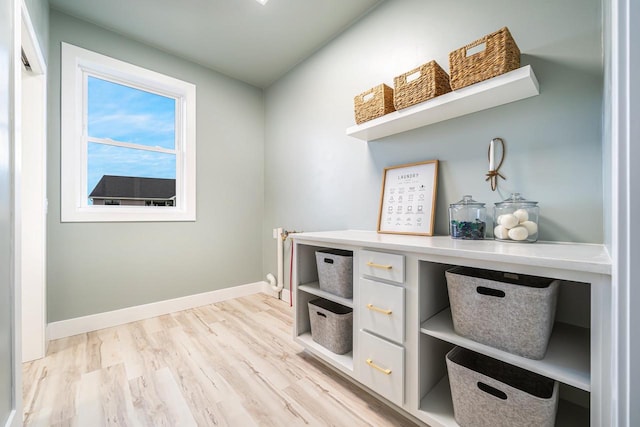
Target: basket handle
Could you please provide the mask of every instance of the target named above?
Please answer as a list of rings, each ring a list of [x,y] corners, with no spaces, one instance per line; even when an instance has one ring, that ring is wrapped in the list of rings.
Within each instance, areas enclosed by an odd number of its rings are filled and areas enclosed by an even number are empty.
[[[315,313],[319,316],[327,318],[325,317],[327,317],[326,314],[325,314],[321,312],[318,311]]]
[[[476,289],[477,293],[483,295],[501,298],[504,298],[506,294],[503,290],[494,289],[482,286],[477,286]]]
[[[330,258],[324,258],[324,263],[331,264],[335,263],[334,262],[334,260]]]
[[[485,51],[487,46],[487,36],[475,41],[468,45],[464,47],[465,58],[481,53]]]
[[[405,75],[406,79],[406,82],[409,83],[420,78],[422,75],[422,71],[423,70],[419,69],[414,72],[407,75]]]
[[[423,75],[423,71],[424,65],[422,65],[401,75],[397,77],[399,84],[407,84],[417,80]]]
[[[376,88],[375,87],[368,90],[360,95],[362,102],[369,102],[369,101],[374,99],[375,98],[375,94],[374,93]]]
[[[487,384],[481,382],[477,382],[477,387],[482,391],[489,394],[502,400],[507,400],[507,394],[500,390]]]

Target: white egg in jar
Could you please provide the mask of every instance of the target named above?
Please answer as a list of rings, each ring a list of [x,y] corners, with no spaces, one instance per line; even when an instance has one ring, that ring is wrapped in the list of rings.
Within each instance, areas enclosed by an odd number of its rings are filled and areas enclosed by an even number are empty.
[[[519,221],[517,217],[513,214],[504,214],[506,215],[501,215],[500,225],[501,225],[507,229],[510,229],[518,225]]]
[[[513,214],[518,220],[519,223],[524,223],[522,222],[528,221],[529,217],[527,210],[521,208],[516,210]]]
[[[526,240],[529,235],[527,228],[523,226],[517,226],[508,230],[508,237],[513,240],[517,241],[521,241]]]
[[[520,225],[526,228],[528,232],[528,235],[531,236],[537,233],[538,231],[538,226],[535,222],[531,221],[525,221],[520,224]]]
[[[498,239],[505,240],[509,239],[509,235],[508,234],[509,230],[505,228],[505,227],[501,225],[497,225],[494,229],[494,237]]]

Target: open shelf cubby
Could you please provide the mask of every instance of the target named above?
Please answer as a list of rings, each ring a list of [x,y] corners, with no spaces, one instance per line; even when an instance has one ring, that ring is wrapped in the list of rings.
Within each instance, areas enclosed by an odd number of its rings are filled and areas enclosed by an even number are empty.
[[[523,368],[529,371],[534,372],[586,391],[590,391],[590,365],[589,350],[590,342],[588,329],[564,323],[555,323],[544,358],[540,360],[534,360],[506,352],[459,335],[455,333],[450,309],[446,309],[421,324],[421,332],[428,335],[491,357]]]

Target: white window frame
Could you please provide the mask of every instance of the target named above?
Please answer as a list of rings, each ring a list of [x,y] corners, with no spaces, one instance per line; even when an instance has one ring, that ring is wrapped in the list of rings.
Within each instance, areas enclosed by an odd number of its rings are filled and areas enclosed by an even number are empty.
[[[176,221],[196,221],[196,89],[195,85],[63,42],[61,60],[61,222]],[[97,142],[86,134],[87,75],[93,76],[176,99],[176,203],[174,207],[104,206],[88,204],[87,179],[87,141]]]

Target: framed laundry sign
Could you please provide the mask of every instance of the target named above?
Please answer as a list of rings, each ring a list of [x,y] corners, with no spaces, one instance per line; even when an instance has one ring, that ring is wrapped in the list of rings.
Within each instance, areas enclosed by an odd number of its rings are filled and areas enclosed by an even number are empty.
[[[438,159],[384,168],[377,232],[381,233],[404,234],[426,236],[432,236],[434,231],[435,207],[437,187]]]

